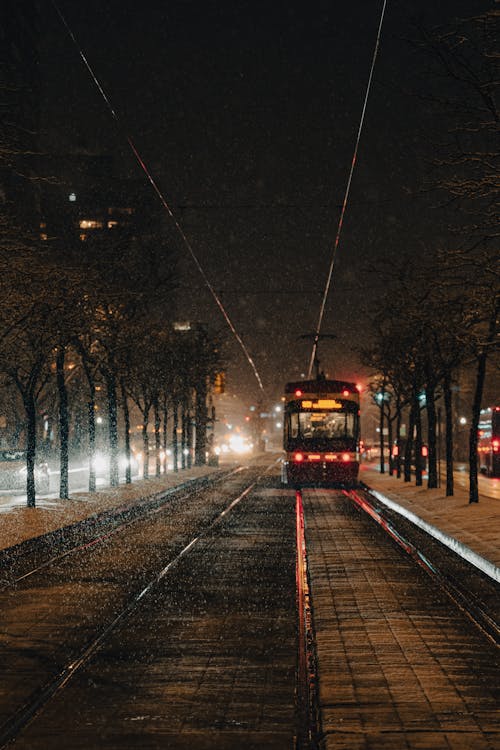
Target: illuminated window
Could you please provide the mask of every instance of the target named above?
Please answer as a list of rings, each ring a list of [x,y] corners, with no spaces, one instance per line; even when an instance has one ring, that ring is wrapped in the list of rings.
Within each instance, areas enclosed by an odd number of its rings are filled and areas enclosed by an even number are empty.
[[[40,227],[41,229],[45,229],[46,227],[46,222],[42,221],[40,223]]]
[[[86,241],[88,236],[86,233],[80,233],[79,238],[82,241]]]
[[[76,194],[73,192],[69,194],[68,199],[71,202],[75,202],[76,200]]]
[[[131,207],[109,207],[108,210],[108,214],[111,215],[133,215],[135,211],[135,209]]]
[[[116,228],[119,224],[118,221],[114,220],[109,220],[107,223],[107,227],[110,229]]]
[[[102,229],[104,225],[102,221],[98,220],[90,219],[81,219],[78,226],[82,229]]]
[[[48,235],[45,233],[40,233],[40,239],[44,241],[48,240]]]

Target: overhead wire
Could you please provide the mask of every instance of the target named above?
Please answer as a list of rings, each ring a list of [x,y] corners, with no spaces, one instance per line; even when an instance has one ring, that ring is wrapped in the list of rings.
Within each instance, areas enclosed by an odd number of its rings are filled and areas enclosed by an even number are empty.
[[[63,25],[78,51],[79,55],[99,92],[104,100],[120,130],[122,131],[136,160],[143,171],[164,208],[172,221],[202,278],[232,333],[237,341],[251,367],[259,386],[260,390],[264,393],[263,383],[254,361],[229,316],[221,300],[206,274],[188,238],[173,213],[164,195],[138,151],[130,135],[123,131],[122,125],[117,113],[76,38],[55,0],[51,0],[53,6]]]
[[[372,58],[369,76],[365,93],[364,101],[354,150],[337,229],[332,251],[331,258],[317,324],[314,335],[311,356],[308,371],[308,378],[311,377],[312,371],[317,355],[318,343],[320,336],[326,304],[330,289],[335,262],[336,253],[338,248],[354,170],[356,164],[358,151],[373,75],[380,42],[381,33],[385,14],[387,0],[383,1],[374,50]]]

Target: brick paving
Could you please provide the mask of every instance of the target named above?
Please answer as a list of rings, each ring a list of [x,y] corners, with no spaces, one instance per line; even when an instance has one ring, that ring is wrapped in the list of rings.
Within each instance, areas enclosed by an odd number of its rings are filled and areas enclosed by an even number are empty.
[[[500,749],[499,661],[497,653],[442,595],[432,593],[427,576],[385,540],[382,544],[382,532],[357,511],[344,509],[347,501],[333,492],[305,491],[308,548],[319,659],[320,685],[325,749],[421,750]],[[500,498],[482,494],[478,505],[468,505],[466,490],[458,486],[454,498],[445,498],[444,489],[434,490],[414,486],[365,466],[360,476],[365,483],[463,543],[495,565],[500,566]],[[119,505],[138,502],[141,498],[213,470],[204,467],[91,495],[82,493],[68,501],[44,499],[38,509],[28,509],[0,498],[0,549]],[[214,668],[207,662],[206,677],[213,686],[223,688],[225,665]],[[268,496],[292,496],[292,491],[267,490]],[[225,716],[226,727],[239,728],[230,712]],[[261,727],[261,747],[273,745]],[[242,700],[249,685],[234,683]],[[190,685],[179,683],[180,696]],[[223,737],[231,749],[231,732]]]
[[[295,574],[293,498],[265,492],[262,487],[251,493],[185,556],[121,626],[109,635],[101,650],[74,676],[63,693],[58,694],[15,741],[16,748],[28,750],[99,750],[120,748],[194,750],[290,750],[295,732],[294,694],[295,684]],[[148,544],[163,547],[167,535],[160,520],[150,532]],[[109,552],[116,559],[116,548]]]
[[[433,590],[429,577],[385,537],[383,532],[357,510],[338,491],[304,491],[307,542],[317,643],[320,700],[324,738],[323,745],[327,750],[347,750],[466,749],[482,750],[500,748],[500,661],[498,652],[451,603],[446,596]]]

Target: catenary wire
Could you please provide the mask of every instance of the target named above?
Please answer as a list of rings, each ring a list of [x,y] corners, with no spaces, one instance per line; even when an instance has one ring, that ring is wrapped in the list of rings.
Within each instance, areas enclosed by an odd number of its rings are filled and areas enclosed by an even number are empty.
[[[347,204],[361,136],[374,69],[377,56],[387,0],[384,0],[382,6],[378,29],[364,100],[358,131],[349,174],[334,243],[325,287],[322,300],[317,324],[313,341],[313,345],[308,370],[308,378],[310,378],[317,353],[318,343],[325,310],[326,302],[329,294],[333,273],[337,249],[339,244],[342,227]]]
[[[131,137],[125,133],[125,137],[137,161],[147,178],[160,201],[176,228],[195,265],[203,279],[226,322],[241,348],[254,373],[260,389],[264,392],[263,384],[255,363],[237,330],[231,320],[222,302],[207,276],[189,240],[173,213],[165,197],[144,161],[140,155]],[[76,38],[55,0],[50,0],[56,12],[74,44],[88,72],[110,111],[115,121],[122,131],[121,122],[107,95],[92,68]]]

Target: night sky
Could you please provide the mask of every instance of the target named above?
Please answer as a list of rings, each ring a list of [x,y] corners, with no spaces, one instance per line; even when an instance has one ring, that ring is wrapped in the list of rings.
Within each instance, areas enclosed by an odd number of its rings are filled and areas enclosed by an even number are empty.
[[[226,2],[99,0],[57,0],[60,7],[130,135],[153,173],[257,365],[269,398],[279,397],[283,382],[306,373],[312,345],[298,338],[315,328],[360,117],[382,3],[366,0],[357,3],[321,2]],[[366,269],[380,258],[421,252],[421,236],[440,223],[422,212],[417,191],[426,163],[424,154],[436,125],[425,105],[410,95],[424,80],[424,62],[406,40],[414,36],[415,13],[430,26],[475,13],[490,2],[388,2],[377,65],[323,329],[338,336],[335,342],[324,342],[319,355],[330,376],[359,380],[363,373],[354,350],[369,337],[369,311],[381,285]],[[81,147],[115,153],[121,173],[138,178],[141,173],[49,1],[43,0],[41,63],[43,90],[43,146],[58,153]],[[249,403],[259,392],[254,376],[193,265],[178,243],[183,255],[178,317],[206,320],[228,337],[229,387]]]

